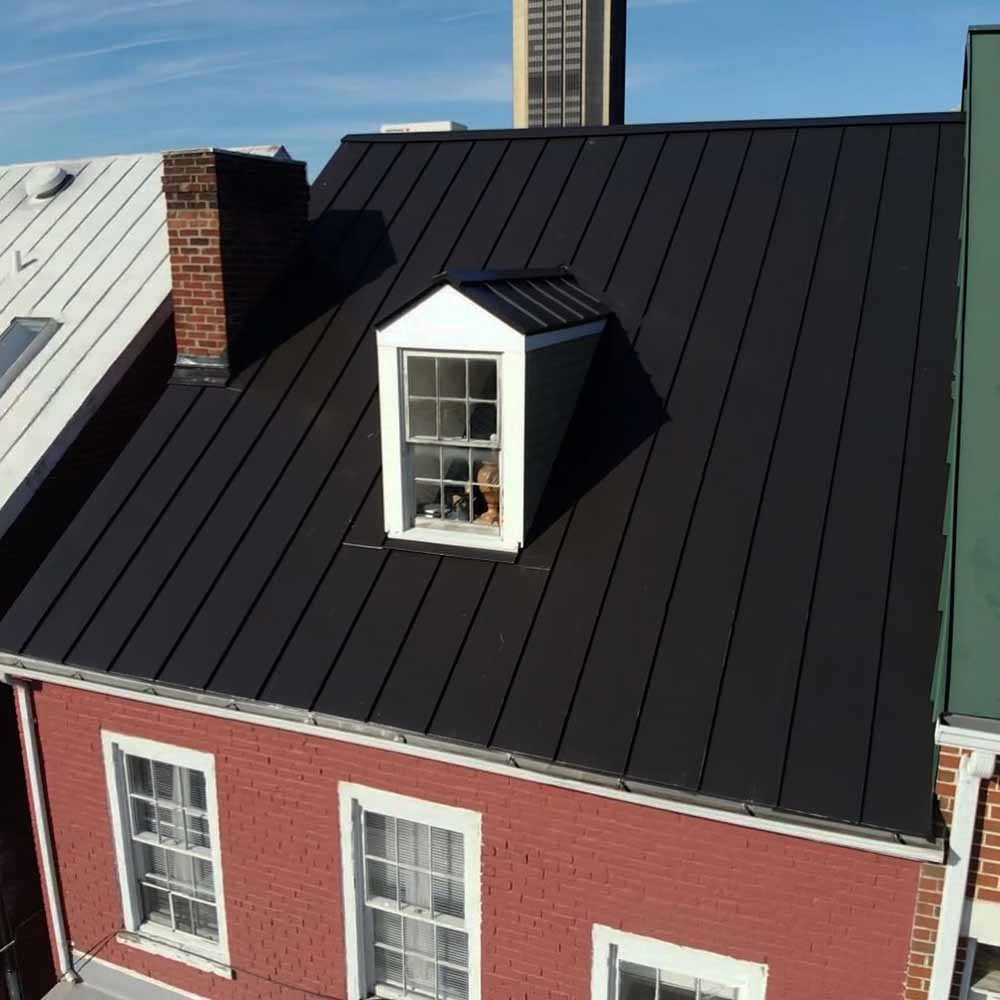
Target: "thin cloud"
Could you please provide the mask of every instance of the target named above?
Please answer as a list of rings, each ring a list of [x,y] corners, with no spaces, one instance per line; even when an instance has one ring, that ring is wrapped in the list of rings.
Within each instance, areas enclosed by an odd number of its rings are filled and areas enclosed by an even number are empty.
[[[88,59],[136,49],[167,45],[190,40],[191,36],[178,35],[172,36],[139,40],[105,46],[98,48],[66,52],[10,63],[0,63],[0,74],[7,74],[32,69],[43,66]]]
[[[145,0],[135,3],[99,6],[89,10],[81,10],[80,2],[68,2],[64,0],[44,0],[44,2],[35,3],[23,9],[17,20],[47,31],[60,31],[90,26],[111,20],[115,20],[193,5],[197,0]]]
[[[695,0],[629,0],[629,8],[657,8],[688,5],[697,1]]]
[[[437,23],[444,24],[448,24],[466,21],[475,18],[495,15],[501,13],[501,8],[494,7],[458,13],[438,18]]]

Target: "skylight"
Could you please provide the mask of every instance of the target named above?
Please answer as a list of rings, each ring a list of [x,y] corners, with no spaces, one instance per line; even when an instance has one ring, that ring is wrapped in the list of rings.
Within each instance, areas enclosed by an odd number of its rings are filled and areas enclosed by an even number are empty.
[[[60,325],[50,318],[15,318],[0,336],[0,394],[4,393],[23,370],[45,345]]]

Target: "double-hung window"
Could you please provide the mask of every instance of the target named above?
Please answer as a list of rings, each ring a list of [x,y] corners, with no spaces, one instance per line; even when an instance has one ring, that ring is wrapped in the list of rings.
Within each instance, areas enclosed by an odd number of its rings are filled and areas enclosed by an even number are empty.
[[[207,754],[137,739],[104,733],[104,746],[126,930],[137,938],[130,943],[166,946],[170,955],[185,960],[202,958],[225,966],[228,962],[223,904],[213,757]]]
[[[479,996],[479,814],[351,785],[341,785],[341,813],[349,969],[349,998],[428,998],[432,1000],[476,1000]]]
[[[500,535],[502,507],[500,466],[501,456],[499,408],[499,358],[488,355],[459,355],[408,351],[404,353],[406,406],[405,411],[406,438],[412,486],[412,522],[415,526],[438,527]]]
[[[674,945],[595,924],[593,936],[592,1000],[765,1000],[767,970],[765,966],[709,952]]]

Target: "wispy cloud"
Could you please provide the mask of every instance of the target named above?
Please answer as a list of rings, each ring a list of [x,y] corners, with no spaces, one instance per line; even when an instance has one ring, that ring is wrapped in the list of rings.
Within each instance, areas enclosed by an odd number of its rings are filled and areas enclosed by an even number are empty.
[[[446,24],[461,22],[480,17],[497,15],[503,12],[503,8],[494,7],[462,12],[437,18],[437,23]]]
[[[650,8],[667,7],[688,5],[697,1],[695,0],[629,0],[629,8]]]
[[[131,3],[92,6],[88,8],[77,0],[43,0],[25,6],[15,20],[31,25],[41,30],[62,31],[97,25],[103,22],[124,19],[153,12],[191,6],[197,0],[143,0]]]
[[[192,39],[187,34],[155,38],[143,39],[95,48],[58,53],[10,63],[0,63],[0,74],[6,74],[28,70],[49,65],[88,59],[133,50],[172,44]]]

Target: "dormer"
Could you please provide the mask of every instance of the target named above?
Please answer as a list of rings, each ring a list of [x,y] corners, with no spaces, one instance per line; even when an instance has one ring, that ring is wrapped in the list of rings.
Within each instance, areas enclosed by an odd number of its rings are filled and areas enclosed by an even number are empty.
[[[385,529],[391,544],[475,549],[515,555],[525,541],[588,372],[597,342],[609,316],[605,306],[580,286],[569,270],[484,271],[448,271],[437,276],[425,291],[377,324]]]

